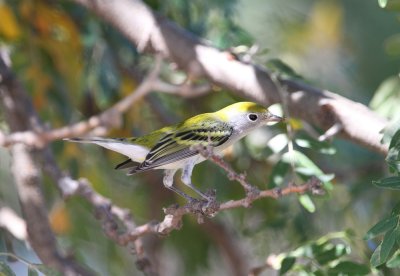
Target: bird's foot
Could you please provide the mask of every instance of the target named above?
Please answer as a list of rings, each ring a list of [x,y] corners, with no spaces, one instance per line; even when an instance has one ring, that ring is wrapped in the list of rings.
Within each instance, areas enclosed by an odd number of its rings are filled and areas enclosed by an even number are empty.
[[[194,214],[198,215],[198,219],[199,223],[203,222],[203,219],[199,219],[204,216],[209,217],[213,217],[219,209],[219,204],[216,200],[216,194],[215,190],[208,190],[205,194],[203,198],[204,199],[199,199],[191,198],[188,202],[188,206]]]

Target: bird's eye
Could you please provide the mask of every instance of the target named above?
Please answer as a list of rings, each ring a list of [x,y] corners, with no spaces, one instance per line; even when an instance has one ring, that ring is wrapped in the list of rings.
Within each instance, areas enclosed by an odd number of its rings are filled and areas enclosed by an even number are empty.
[[[256,121],[258,118],[259,117],[255,114],[249,114],[248,116],[249,120],[254,121]]]

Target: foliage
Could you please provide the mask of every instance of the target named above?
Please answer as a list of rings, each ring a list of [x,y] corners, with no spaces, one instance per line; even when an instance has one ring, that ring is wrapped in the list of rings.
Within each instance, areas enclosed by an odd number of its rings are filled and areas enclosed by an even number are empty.
[[[379,87],[376,92],[370,103],[371,108],[375,110],[384,117],[392,119],[394,121],[400,118],[400,113],[397,107],[400,100],[400,76],[392,76],[384,81]]]
[[[40,273],[47,276],[59,276],[62,274],[55,270],[44,265],[31,263],[13,254],[9,253],[0,253],[0,257],[1,256],[17,260],[27,266],[28,276],[36,276],[41,275]],[[13,270],[8,264],[8,263],[2,260],[0,260],[0,275],[3,276],[14,276],[16,275]]]
[[[372,239],[383,234],[383,238],[371,257],[371,264],[376,267],[385,264],[386,266],[391,268],[400,266],[400,263],[398,262],[400,250],[399,238],[400,236],[400,201],[392,210],[390,215],[376,223],[366,234],[365,239]],[[374,182],[375,185],[381,188],[399,190],[400,188],[400,122],[397,122],[386,129],[384,136],[385,141],[390,139],[389,150],[386,160],[391,171],[396,176],[390,176]]]
[[[295,273],[299,275],[368,275],[371,271],[367,265],[348,260],[351,250],[350,244],[355,235],[350,231],[346,231],[344,232],[330,233],[330,234],[308,243],[290,252],[282,253],[276,257],[280,275],[283,275]]]
[[[247,172],[247,179],[261,189],[284,187],[293,181],[300,183],[315,175],[322,181],[327,192],[325,196],[302,195],[256,201],[251,208],[226,211],[211,219],[227,228],[222,237],[232,237],[236,246],[245,252],[244,261],[251,259],[253,265],[262,264],[269,256],[278,255],[275,268],[282,274],[301,275],[362,275],[383,272],[395,273],[400,263],[398,231],[399,206],[394,207],[392,212],[368,231],[366,239],[372,240],[368,244],[360,239],[365,233],[365,225],[369,226],[394,205],[396,191],[388,194],[370,185],[372,179],[379,179],[385,171],[379,156],[337,139],[321,142],[314,137],[323,133],[318,129],[310,132],[310,125],[290,117],[291,133],[281,124],[256,131],[228,150],[226,158],[238,172]],[[374,88],[380,84],[370,105],[383,116],[395,119],[398,115],[399,79],[396,75],[398,68],[398,27],[394,14],[380,12],[375,2],[339,1],[193,1],[177,0],[169,1],[147,0],[147,4],[159,13],[222,49],[259,44],[260,51],[253,57],[283,79],[306,80],[326,89],[341,91],[345,96],[365,103],[369,101]],[[87,118],[105,109],[134,90],[153,62],[153,57],[141,53],[108,24],[85,9],[69,1],[19,0],[0,0],[0,44],[10,50],[15,73],[29,93],[42,120],[52,127],[58,127]],[[59,164],[74,177],[86,177],[94,184],[94,189],[119,205],[131,210],[138,224],[162,218],[162,208],[174,203],[184,203],[162,187],[159,172],[129,177],[111,168],[122,160],[119,155],[91,146],[80,146],[57,141],[52,146]],[[44,171],[44,192],[52,226],[64,251],[73,253],[75,258],[91,267],[100,275],[139,275],[129,250],[113,243],[105,237],[90,205],[82,199],[72,198],[64,202]],[[206,227],[198,224],[194,217],[186,216],[181,229],[164,238],[148,237],[151,251],[171,275],[229,274],[229,265],[225,262],[227,254]],[[151,94],[127,112],[117,129],[112,130],[109,136],[137,136],[196,114],[211,111],[239,100],[221,87],[214,87],[213,93],[194,99],[185,99],[160,93]],[[241,186],[228,180],[225,173],[206,161],[195,168],[193,181],[201,190],[216,189],[219,202],[243,197]],[[393,176],[375,182],[376,186],[397,190],[399,186],[399,124],[386,128],[384,141],[392,144],[386,160]],[[27,257],[25,263],[30,275],[54,273],[40,265],[33,251],[4,232],[0,232],[0,251]],[[10,171],[10,153],[0,148],[0,201],[18,211],[20,207]],[[182,83],[187,76],[166,62],[161,71],[163,80],[177,84]],[[0,263],[0,274],[14,275],[12,264],[5,260]],[[392,9],[397,0],[378,1],[383,8]],[[5,130],[2,114],[0,109],[0,129]],[[376,251],[371,258],[372,269],[369,264],[371,249]],[[281,107],[275,105],[272,110],[277,113]],[[353,231],[338,232],[350,227]]]

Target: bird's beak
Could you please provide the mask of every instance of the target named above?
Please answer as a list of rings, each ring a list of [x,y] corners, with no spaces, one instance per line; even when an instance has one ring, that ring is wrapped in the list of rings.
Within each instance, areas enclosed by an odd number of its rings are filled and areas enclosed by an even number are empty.
[[[268,116],[268,121],[271,122],[278,122],[285,121],[285,118],[272,114],[270,114],[269,118]]]

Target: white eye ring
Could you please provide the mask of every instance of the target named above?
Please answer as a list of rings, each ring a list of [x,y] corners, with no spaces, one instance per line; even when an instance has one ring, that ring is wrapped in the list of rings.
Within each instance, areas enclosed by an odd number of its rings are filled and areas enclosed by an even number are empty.
[[[254,122],[255,121],[259,118],[258,117],[257,115],[252,113],[253,114],[249,114],[248,116],[249,120]]]

